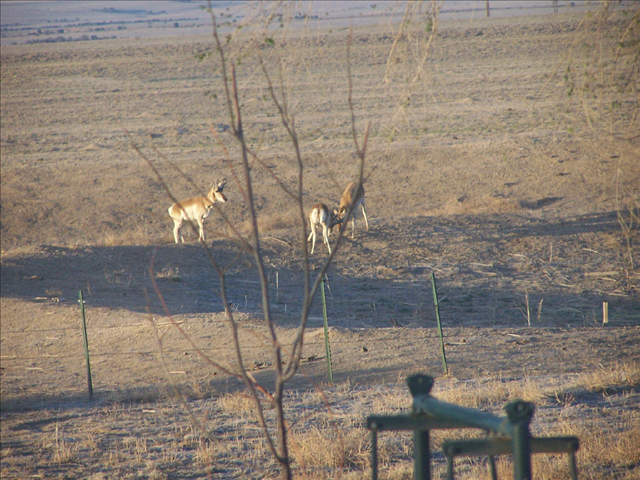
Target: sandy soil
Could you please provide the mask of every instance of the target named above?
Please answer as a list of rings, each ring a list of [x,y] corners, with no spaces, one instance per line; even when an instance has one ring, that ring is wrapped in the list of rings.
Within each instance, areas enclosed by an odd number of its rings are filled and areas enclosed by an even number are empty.
[[[359,216],[355,240],[345,236],[329,272],[328,309],[335,382],[366,386],[395,383],[417,371],[442,372],[430,278],[435,273],[452,377],[462,380],[501,375],[510,378],[568,375],[640,359],[640,275],[628,258],[640,262],[637,229],[624,236],[619,220],[621,190],[629,199],[640,195],[639,135],[627,129],[638,99],[623,89],[613,114],[587,99],[588,107],[567,96],[562,74],[581,15],[568,13],[444,22],[428,60],[428,72],[402,109],[396,108],[403,69],[392,69],[389,85],[382,83],[393,38],[389,25],[356,27],[352,44],[354,103],[359,134],[372,122],[366,162],[366,204],[370,230]],[[1,318],[3,443],[10,423],[25,422],[30,410],[84,408],[85,376],[77,292],[84,291],[96,398],[104,406],[120,400],[157,400],[166,383],[150,318],[156,321],[163,336],[164,358],[178,383],[197,386],[215,397],[238,386],[205,363],[171,325],[151,285],[154,275],[171,314],[198,346],[223,363],[234,357],[217,290],[220,284],[192,232],[184,245],[174,245],[167,209],[171,202],[157,177],[131,146],[137,144],[152,161],[178,199],[198,192],[169,165],[178,165],[202,191],[221,178],[229,179],[223,211],[245,232],[249,215],[230,166],[239,166],[227,123],[212,63],[194,58],[210,48],[209,35],[156,36],[32,45],[2,45],[2,233]],[[347,27],[313,31],[312,37],[279,46],[288,56],[289,106],[295,113],[305,162],[304,207],[320,201],[337,206],[343,187],[357,175],[347,102],[346,59]],[[303,259],[295,211],[264,167],[252,169],[274,315],[283,344],[292,341],[298,319]],[[216,211],[204,222],[208,243],[220,264],[228,265],[227,288],[241,324],[247,362],[259,380],[269,381],[271,362],[259,316],[260,293],[251,258],[239,252]],[[291,187],[296,182],[292,149],[269,103],[255,63],[238,69],[248,139],[269,168]],[[304,389],[326,378],[320,302],[317,298],[311,314],[303,368],[291,387]],[[229,165],[210,128],[226,141],[232,158]],[[394,65],[411,64],[411,50],[400,51]],[[311,264],[318,267],[327,251],[320,243]],[[583,109],[593,107],[598,123],[589,127]],[[608,303],[609,325],[602,328],[603,301]],[[20,477],[20,463],[7,473]]]

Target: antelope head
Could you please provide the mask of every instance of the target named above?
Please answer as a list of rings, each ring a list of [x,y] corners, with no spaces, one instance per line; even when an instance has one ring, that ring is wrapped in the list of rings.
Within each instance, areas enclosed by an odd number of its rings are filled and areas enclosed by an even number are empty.
[[[334,227],[341,225],[344,219],[345,218],[342,218],[338,209],[334,207],[332,210],[331,214],[331,218],[329,226],[329,234],[331,234],[333,230]]]
[[[224,186],[225,186],[228,180],[224,179],[216,185],[215,182],[212,186],[210,193],[211,200],[214,202],[217,201],[223,203],[227,202],[227,198],[223,193]]]

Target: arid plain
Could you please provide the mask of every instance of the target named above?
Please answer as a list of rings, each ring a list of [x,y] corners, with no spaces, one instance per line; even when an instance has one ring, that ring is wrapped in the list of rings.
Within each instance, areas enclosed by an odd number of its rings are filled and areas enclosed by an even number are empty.
[[[631,3],[617,5],[600,25],[597,9],[588,16],[565,5],[559,13],[442,19],[430,44],[428,28],[410,30],[395,44],[402,15],[376,17],[367,3],[366,20],[351,11],[324,21],[300,17],[260,47],[266,59],[284,58],[268,66],[276,84],[282,78],[290,111],[294,113],[304,164],[304,208],[319,201],[337,207],[343,187],[358,174],[348,100],[350,62],[355,123],[359,142],[370,123],[365,166],[366,205],[370,228],[358,217],[355,239],[344,237],[328,274],[327,304],[335,385],[327,385],[320,299],[312,309],[301,372],[290,385],[293,453],[299,473],[312,478],[366,478],[368,438],[363,423],[367,415],[397,412],[411,405],[403,380],[414,372],[431,372],[444,399],[497,411],[516,395],[537,403],[534,434],[578,434],[584,443],[578,458],[583,478],[637,478],[640,461],[640,259],[637,217],[640,195],[637,26],[626,30],[639,7]],[[186,244],[174,245],[164,182],[178,199],[193,196],[226,177],[224,213],[241,233],[249,230],[249,214],[236,180],[240,163],[229,123],[207,23],[184,15],[174,22],[108,24],[58,22],[75,36],[94,34],[104,39],[11,45],[5,37],[22,31],[2,29],[1,323],[2,478],[267,478],[276,475],[240,385],[205,363],[171,325],[151,284],[153,276],[172,316],[200,348],[222,362],[233,362],[234,354],[218,291],[219,283],[195,234],[186,231]],[[295,157],[254,57],[236,64],[246,136],[263,163],[253,162],[252,173],[273,310],[282,343],[293,340],[299,315],[303,257],[298,213],[271,174],[289,186],[296,185]],[[254,376],[269,386],[272,370],[260,314],[260,291],[251,259],[239,251],[232,232],[215,209],[204,225],[207,242],[219,262],[228,266],[227,286]],[[382,439],[384,476],[410,479],[410,437],[399,435]],[[81,289],[85,298],[95,398],[88,402],[78,295]],[[436,274],[450,373],[443,377],[430,274]],[[555,458],[533,464],[540,478],[565,478],[565,459]],[[219,439],[206,444],[187,411]],[[464,478],[476,478],[482,459],[463,465]],[[320,242],[310,262],[318,267],[328,252]],[[187,405],[177,402],[171,382],[187,397]],[[161,181],[133,146],[140,150],[162,175]],[[232,21],[235,15],[221,7],[217,17]],[[150,320],[154,319],[162,340],[162,354]],[[434,456],[437,475],[442,474],[443,456]],[[608,326],[602,326],[604,304],[608,305]]]

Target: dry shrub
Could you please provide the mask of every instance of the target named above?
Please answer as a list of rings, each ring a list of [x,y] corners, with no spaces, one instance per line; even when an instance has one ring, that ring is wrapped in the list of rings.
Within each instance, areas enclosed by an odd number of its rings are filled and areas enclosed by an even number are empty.
[[[532,456],[532,468],[533,478],[544,480],[559,480],[570,479],[569,468],[569,459],[568,455],[555,455],[541,454]]]
[[[342,426],[334,428],[330,426],[309,428],[292,432],[291,439],[291,449],[293,459],[305,473],[305,478],[315,478],[322,479],[326,478],[329,471],[340,470],[342,478],[361,479],[369,478],[369,464],[371,444],[369,431],[357,425]],[[404,462],[394,464],[388,469],[384,467],[400,458],[410,458],[412,450],[412,437],[410,433],[389,432],[385,434],[379,434],[378,441],[378,456],[380,472],[380,478],[405,478],[410,479],[412,474],[412,464]]]
[[[640,194],[636,193],[637,197],[629,196],[631,197],[617,199],[617,217],[626,246],[628,258],[631,269],[634,269],[634,255],[635,247],[638,243],[638,239],[640,235]]]
[[[291,213],[291,214],[278,213],[268,216],[261,216],[258,220],[258,227],[261,232],[266,232],[284,229],[292,229],[296,227],[298,216]]]
[[[255,405],[253,398],[247,393],[239,393],[235,394],[229,394],[225,395],[218,400],[218,405],[223,413],[237,415],[244,419],[248,417],[252,418],[254,417]]]
[[[108,232],[103,235],[101,240],[96,241],[96,246],[111,247],[116,246],[123,245],[122,241],[120,240],[120,236],[112,232]]]
[[[389,469],[380,473],[379,478],[382,480],[413,480],[413,464],[410,462],[403,462],[403,463],[391,465]],[[369,479],[369,474],[362,477]]]
[[[228,453],[228,449],[224,447],[221,443],[217,442],[201,441],[198,448],[196,448],[195,457],[197,462],[203,467],[207,467],[215,464],[219,461],[219,457]]]
[[[636,363],[624,363],[617,364],[612,368],[608,369],[601,367],[595,371],[582,374],[577,377],[572,386],[574,389],[581,388],[594,392],[605,392],[610,389],[618,387],[626,387],[635,388],[640,387],[640,364]]]
[[[413,461],[397,461],[390,465],[379,465],[378,474],[378,479],[383,480],[413,480]],[[365,470],[360,472],[353,472],[352,475],[344,475],[341,477],[347,480],[369,480],[371,477],[371,473]],[[435,468],[432,468],[432,478],[444,478],[444,470]],[[439,470],[443,471],[441,475],[439,474]]]
[[[595,467],[599,465],[610,466],[616,466],[619,468],[628,468],[632,469],[640,463],[640,425],[630,430],[622,432],[609,432],[602,434],[594,434],[593,429],[589,432],[582,428],[581,442],[579,454],[579,458],[581,462]]]
[[[177,387],[181,394],[185,399],[192,400],[198,400],[208,398],[210,398],[216,394],[216,391],[209,382],[205,381],[199,381],[193,377],[190,383],[177,386]]]
[[[456,480],[470,480],[487,479],[491,478],[487,459],[483,457],[457,457],[454,463],[455,469],[454,468]],[[513,468],[509,456],[495,457],[496,463],[497,478],[512,478],[513,474]],[[446,478],[446,468],[443,464],[434,467],[432,473],[432,478]],[[533,476],[537,479],[539,477]]]
[[[171,267],[167,267],[162,269],[162,271],[156,271],[154,276],[158,279],[164,279],[174,281],[181,281],[181,276],[180,276],[178,267],[173,268]]]
[[[170,395],[170,390],[168,387],[164,388],[153,386],[143,386],[145,387],[140,387],[116,390],[107,394],[106,397],[109,402],[114,402],[119,404],[136,403],[144,404],[155,402]]]
[[[598,479],[608,475],[612,478],[626,479],[636,478],[633,471],[640,461],[640,419],[632,413],[619,420],[621,425],[609,424],[604,426],[601,418],[591,417],[583,421],[565,420],[554,423],[545,435],[577,436],[580,440],[580,448],[577,453],[577,461],[581,478]],[[546,465],[540,459],[537,464],[540,471],[540,478],[568,478],[565,466],[564,477],[560,476],[554,477],[554,464]],[[562,459],[558,463],[560,470],[562,465]],[[614,470],[616,475],[610,475]]]
[[[616,251],[624,249],[623,241],[618,235],[614,234],[603,234],[602,237],[603,241],[603,245],[607,248],[611,250],[616,250]]]
[[[109,247],[129,245],[155,245],[159,243],[159,239],[150,234],[149,230],[145,224],[138,224],[135,229],[116,232],[112,231],[108,231],[104,233],[101,239],[97,240],[95,244],[96,246]]]
[[[73,445],[67,442],[66,438],[64,437],[57,424],[56,424],[54,436],[51,446],[53,453],[53,459],[56,463],[61,464],[73,462],[76,460],[75,455],[75,449]]]
[[[370,409],[380,415],[395,414],[399,414],[408,409],[411,404],[411,397],[407,388],[392,387],[383,389],[373,398]]]
[[[0,260],[0,264],[7,260],[10,260],[23,257],[34,256],[40,255],[46,253],[42,245],[21,245],[14,247],[9,247],[5,249],[3,244]]]
[[[298,227],[299,214],[296,212],[280,212],[276,213],[259,215],[257,220],[258,224],[258,228],[261,234],[277,231],[285,229],[290,230]],[[237,225],[238,231],[247,236],[251,231],[251,224],[249,218],[243,222]]]
[[[556,387],[549,387],[548,383],[544,386],[534,379],[526,378],[516,381],[504,381],[499,378],[492,378],[479,384],[475,382],[471,385],[462,385],[458,382],[440,382],[435,387],[434,396],[440,400],[472,408],[479,408],[494,404],[508,402],[520,399],[540,404]]]
[[[330,427],[324,428],[315,426],[301,431],[292,432],[291,438],[292,456],[299,465],[308,468],[320,467],[324,469],[331,468],[352,468],[364,469],[368,463],[370,454],[370,444],[368,432],[364,429],[344,428],[334,429]]]
[[[257,215],[257,226],[261,234],[282,230],[295,231],[299,228],[299,211],[291,206],[278,203],[267,208],[260,210]],[[251,218],[246,218],[242,220],[238,219],[233,222],[235,229],[245,237],[250,236],[252,229]],[[236,232],[227,225],[227,231],[228,237],[232,239],[236,237]]]
[[[612,436],[607,443],[609,447],[604,449],[602,460],[606,463],[611,463],[621,465],[630,469],[636,468],[640,462],[640,424],[633,429]]]

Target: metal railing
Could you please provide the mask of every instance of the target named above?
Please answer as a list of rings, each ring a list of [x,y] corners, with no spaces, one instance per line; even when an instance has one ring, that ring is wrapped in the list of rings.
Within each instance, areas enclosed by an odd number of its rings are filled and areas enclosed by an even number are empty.
[[[445,441],[442,447],[448,463],[447,475],[450,480],[454,477],[454,456],[489,455],[492,479],[497,479],[493,455],[513,454],[513,479],[518,480],[531,480],[531,453],[568,453],[570,473],[573,479],[577,479],[577,471],[575,453],[579,447],[579,439],[575,437],[532,438],[530,432],[530,424],[535,408],[534,404],[518,400],[505,405],[507,417],[499,417],[493,414],[440,401],[430,395],[435,379],[426,375],[414,375],[407,379],[410,391],[413,398],[412,413],[408,415],[384,416],[368,416],[367,427],[372,433],[372,480],[378,480],[377,435],[380,431],[412,430],[414,434],[414,479],[419,480],[431,480],[431,464],[430,431],[440,429],[472,428],[485,430],[491,437],[483,439]]]

